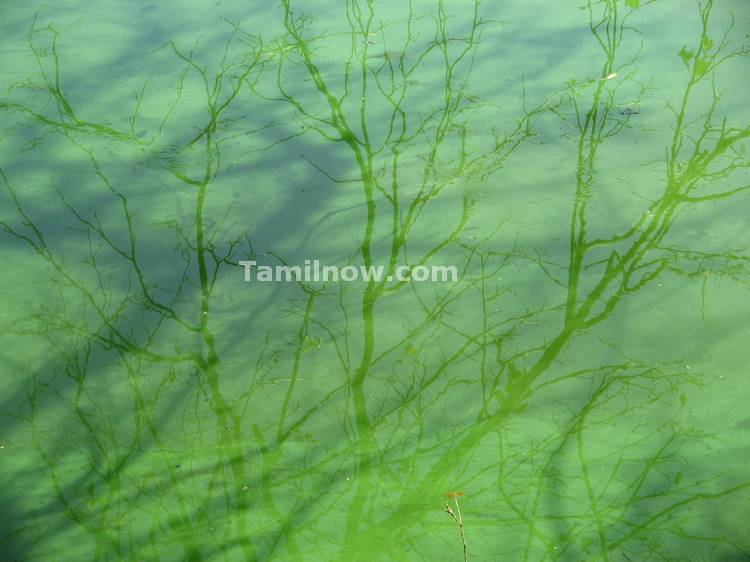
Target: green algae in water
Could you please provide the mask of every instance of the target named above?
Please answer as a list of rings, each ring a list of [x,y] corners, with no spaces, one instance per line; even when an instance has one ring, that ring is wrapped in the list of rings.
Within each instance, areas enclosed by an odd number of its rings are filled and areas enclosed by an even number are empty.
[[[249,4],[225,1],[213,5],[37,4],[4,7],[0,159],[0,241],[5,261],[1,285],[3,522],[0,546],[3,560],[468,560],[741,560],[750,555],[746,526],[749,492],[745,377],[749,274],[747,145],[748,7],[738,1],[679,8],[667,2],[601,2],[578,5],[446,3]],[[297,266],[314,259],[337,267],[456,265],[458,282],[245,282],[240,261]]]

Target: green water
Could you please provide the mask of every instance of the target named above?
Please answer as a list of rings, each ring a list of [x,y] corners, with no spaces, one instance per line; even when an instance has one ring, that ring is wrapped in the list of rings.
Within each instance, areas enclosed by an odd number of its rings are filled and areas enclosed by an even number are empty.
[[[552,2],[389,1],[301,2],[23,2],[8,0],[0,8],[0,240],[3,262],[0,284],[0,489],[0,561],[327,561],[750,560],[750,418],[747,372],[750,308],[749,170],[750,6],[744,0]],[[335,266],[456,266],[458,281],[245,282],[242,260],[273,266],[315,260]]]

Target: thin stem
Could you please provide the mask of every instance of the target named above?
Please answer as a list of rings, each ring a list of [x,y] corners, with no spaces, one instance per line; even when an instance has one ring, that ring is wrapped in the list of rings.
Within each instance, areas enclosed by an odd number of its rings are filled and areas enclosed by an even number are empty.
[[[460,508],[458,500],[458,496],[452,496],[456,507],[455,513],[452,509],[449,504],[450,498],[446,501],[446,505],[445,509],[447,513],[449,513],[458,524],[462,541],[464,558],[464,562],[468,561],[467,545],[465,536],[464,525],[462,517],[460,512]]]

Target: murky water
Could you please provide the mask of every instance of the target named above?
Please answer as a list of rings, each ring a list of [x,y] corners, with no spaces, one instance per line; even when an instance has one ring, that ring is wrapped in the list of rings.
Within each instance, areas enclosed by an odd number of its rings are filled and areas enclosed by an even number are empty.
[[[150,3],[113,0],[99,3],[5,3],[0,9],[2,42],[0,169],[2,394],[0,556],[3,561],[489,560],[734,561],[750,559],[747,376],[750,306],[749,163],[750,9],[745,2],[604,1],[587,3],[413,1]],[[331,266],[382,266],[390,280],[245,282],[243,260],[259,266],[305,266],[305,260]],[[405,282],[394,277],[401,266],[456,266],[458,281]]]

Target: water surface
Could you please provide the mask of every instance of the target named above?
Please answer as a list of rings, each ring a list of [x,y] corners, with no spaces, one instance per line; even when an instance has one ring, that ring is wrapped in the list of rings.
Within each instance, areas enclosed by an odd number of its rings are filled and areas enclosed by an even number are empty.
[[[394,1],[157,3],[9,2],[0,9],[4,55],[0,80],[0,239],[4,262],[0,287],[2,556],[7,561],[482,560],[740,561],[750,559],[747,376],[750,267],[747,80],[750,75],[750,12],[745,2],[600,1],[587,3]],[[456,265],[461,277],[454,282],[245,282],[239,261],[302,266],[307,259],[338,266]]]

